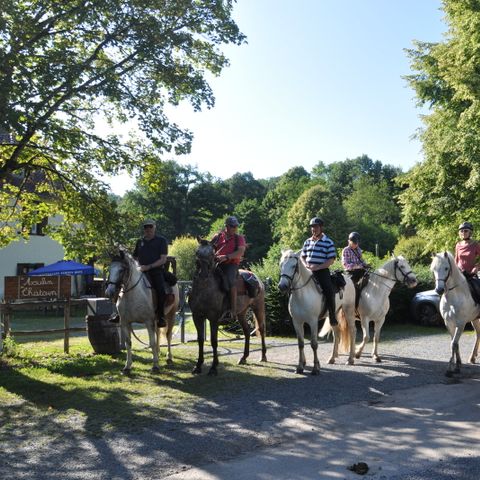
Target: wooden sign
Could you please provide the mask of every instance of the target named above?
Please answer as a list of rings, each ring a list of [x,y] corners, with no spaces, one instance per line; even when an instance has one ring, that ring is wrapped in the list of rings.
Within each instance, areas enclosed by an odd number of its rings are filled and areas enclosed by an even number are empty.
[[[13,276],[11,277],[5,277],[5,281],[4,296],[6,301],[27,299],[34,300],[53,300],[69,298],[71,293],[71,276]]]

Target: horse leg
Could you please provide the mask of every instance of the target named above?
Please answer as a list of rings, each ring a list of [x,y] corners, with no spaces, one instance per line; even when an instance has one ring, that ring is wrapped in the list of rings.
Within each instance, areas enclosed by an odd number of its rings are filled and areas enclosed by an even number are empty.
[[[333,348],[332,353],[330,357],[327,362],[329,364],[334,364],[335,360],[338,356],[339,343],[340,339],[340,328],[338,324],[336,325],[331,327],[333,334]],[[329,321],[328,316],[325,322]]]
[[[380,336],[381,329],[385,320],[385,316],[383,318],[374,323],[374,336],[373,341],[372,358],[377,362],[381,362],[381,358],[378,354],[378,348]]]
[[[451,356],[449,361],[449,365],[445,376],[450,376],[454,373],[459,373],[460,371],[461,360],[459,352],[459,339],[464,329],[457,326],[452,337],[451,346]]]
[[[476,362],[476,358],[478,354],[478,350],[480,342],[480,319],[475,319],[475,320],[471,322],[473,327],[474,327],[476,334],[476,339],[474,347],[471,354],[469,362],[474,364]]]
[[[147,329],[149,338],[149,342],[153,357],[153,365],[151,371],[153,373],[160,373],[159,362],[159,342],[158,338],[160,333],[155,324],[156,319],[154,319],[151,324],[146,324]]]
[[[299,325],[294,321],[295,328],[297,337],[298,349],[299,353],[298,364],[296,368],[296,373],[301,374],[304,372],[304,368],[306,364],[306,361],[304,349],[305,344],[304,339],[303,322]]]
[[[360,358],[362,354],[366,344],[370,339],[369,332],[369,325],[370,321],[368,317],[362,317],[361,320],[361,326],[363,334],[362,341],[358,347],[355,353],[355,356],[358,360]]]
[[[172,353],[171,342],[173,331],[175,321],[176,307],[174,307],[175,303],[166,315],[167,325],[165,334],[167,342],[167,354],[166,361],[167,365],[173,365],[173,358]]]
[[[238,362],[238,365],[243,365],[247,364],[247,359],[249,355],[250,343],[250,329],[248,323],[246,319],[246,309],[240,313],[237,314],[237,317],[242,328],[244,336],[244,350],[243,355]]]
[[[310,325],[311,333],[311,346],[313,353],[314,358],[313,367],[311,375],[320,375],[320,364],[317,353],[318,347],[318,321],[316,320]]]
[[[197,332],[198,354],[197,362],[192,372],[194,374],[201,374],[204,361],[204,352],[205,330],[205,326],[206,318],[199,318],[194,316],[193,318],[195,326]]]
[[[265,309],[263,298],[260,304],[256,302],[252,303],[252,309],[254,314],[256,325],[257,337],[260,333],[262,346],[261,349],[261,362],[267,362],[266,351],[267,351],[265,338],[266,334]]]
[[[132,345],[130,327],[129,325],[122,322],[121,325],[122,333],[125,340],[126,348],[127,352],[126,357],[126,362],[124,367],[122,370],[122,374],[129,375],[131,371],[132,361]]]
[[[218,323],[215,321],[210,321],[210,331],[212,349],[213,353],[213,360],[212,365],[208,373],[209,376],[217,375],[217,368],[219,363],[218,356]]]

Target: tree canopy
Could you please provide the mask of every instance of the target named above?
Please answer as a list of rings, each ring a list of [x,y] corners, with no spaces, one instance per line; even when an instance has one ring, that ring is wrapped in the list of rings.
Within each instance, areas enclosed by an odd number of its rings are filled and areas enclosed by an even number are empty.
[[[214,105],[214,96],[206,79],[207,71],[217,76],[229,62],[218,47],[224,44],[240,44],[246,40],[231,17],[233,0],[166,1],[74,0],[63,2],[52,0],[5,0],[0,11],[0,133],[3,141],[0,147],[0,221],[1,227],[0,246],[8,243],[22,227],[48,214],[76,211],[76,222],[85,221],[81,205],[89,204],[90,224],[100,219],[104,228],[114,231],[115,221],[110,220],[105,227],[107,198],[102,175],[145,169],[161,155],[174,149],[178,153],[189,152],[192,135],[170,121],[164,107],[187,99],[196,110]],[[136,139],[124,138],[119,134],[104,134],[95,128],[100,118],[114,125],[132,123],[141,135]],[[148,154],[152,147],[157,155]]]
[[[444,41],[439,43],[416,42],[415,47],[408,51],[414,73],[406,78],[416,93],[419,104],[430,107],[430,113],[423,117],[424,127],[420,134],[425,158],[424,162],[416,166],[401,179],[406,188],[400,197],[403,207],[405,223],[416,228],[417,232],[439,248],[452,247],[456,233],[456,227],[461,221],[468,220],[480,225],[480,212],[477,207],[480,199],[480,83],[480,2],[468,0],[444,0],[443,4],[448,30]]]

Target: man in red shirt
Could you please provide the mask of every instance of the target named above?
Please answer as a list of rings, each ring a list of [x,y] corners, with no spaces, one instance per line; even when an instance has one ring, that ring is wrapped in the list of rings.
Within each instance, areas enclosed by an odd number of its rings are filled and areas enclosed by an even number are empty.
[[[225,222],[225,229],[213,237],[211,242],[215,250],[215,257],[224,275],[226,282],[226,286],[230,303],[230,311],[222,318],[230,318],[234,319],[236,317],[237,295],[236,281],[238,273],[239,266],[246,248],[246,243],[243,235],[237,234],[237,230],[239,225],[237,218],[233,216],[228,216]]]
[[[471,238],[473,231],[473,225],[469,222],[463,222],[459,227],[459,235],[462,240],[457,243],[455,249],[455,261],[457,265],[464,274],[471,275],[476,275],[480,267],[480,265],[477,261],[477,259],[480,255],[480,244]]]

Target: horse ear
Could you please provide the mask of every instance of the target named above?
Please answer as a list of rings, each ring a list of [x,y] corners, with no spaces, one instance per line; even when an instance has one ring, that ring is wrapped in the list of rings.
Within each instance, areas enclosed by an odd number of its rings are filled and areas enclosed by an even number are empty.
[[[444,257],[447,258],[448,258],[448,252],[446,251],[444,251]]]
[[[198,235],[197,234],[196,238],[199,244],[203,243],[202,242],[202,238]]]

